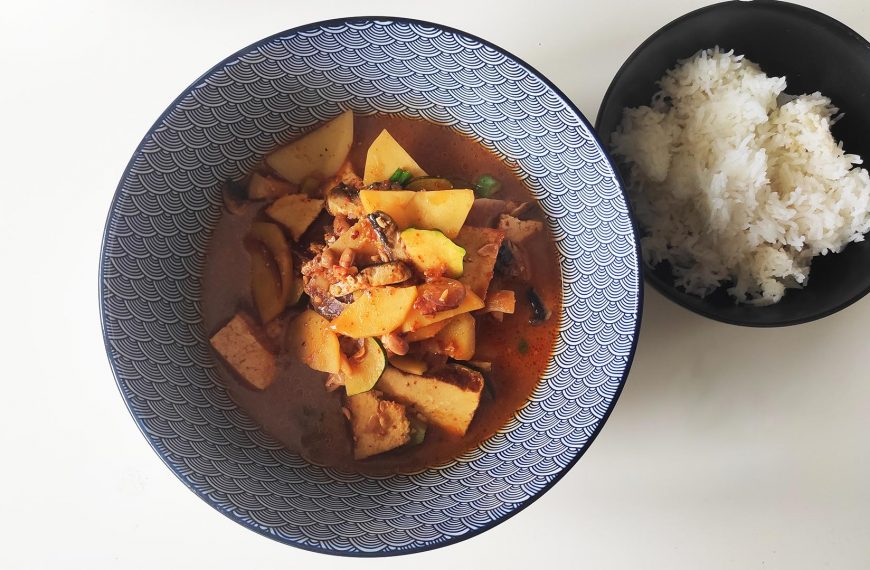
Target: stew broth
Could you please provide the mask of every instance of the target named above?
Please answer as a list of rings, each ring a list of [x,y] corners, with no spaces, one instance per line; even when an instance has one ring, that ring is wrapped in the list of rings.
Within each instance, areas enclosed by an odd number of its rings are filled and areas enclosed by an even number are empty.
[[[315,371],[283,354],[277,358],[278,372],[274,382],[263,391],[254,390],[221,365],[221,379],[232,399],[275,439],[313,463],[354,472],[376,473],[413,472],[449,461],[493,435],[528,400],[548,362],[557,335],[561,282],[555,247],[545,229],[523,243],[530,261],[531,279],[530,284],[495,276],[495,286],[516,291],[516,312],[500,322],[488,314],[477,318],[477,347],[474,360],[493,362],[478,409],[465,436],[452,436],[430,425],[423,444],[405,447],[362,460],[353,459],[351,431],[342,412],[342,390],[327,392],[323,385],[328,374]],[[523,185],[500,159],[474,141],[445,128],[424,121],[376,115],[354,118],[354,141],[349,158],[357,172],[362,172],[369,145],[385,127],[428,173],[472,181],[485,172],[503,184],[496,198],[526,201],[533,199]],[[207,257],[202,288],[202,311],[207,333],[219,330],[239,309],[254,313],[250,287],[250,259],[243,244],[244,235],[263,206],[253,202],[241,215],[224,215],[215,229]],[[531,283],[553,316],[540,324],[530,324],[531,310],[525,294]],[[324,221],[318,218],[308,232],[323,234]]]

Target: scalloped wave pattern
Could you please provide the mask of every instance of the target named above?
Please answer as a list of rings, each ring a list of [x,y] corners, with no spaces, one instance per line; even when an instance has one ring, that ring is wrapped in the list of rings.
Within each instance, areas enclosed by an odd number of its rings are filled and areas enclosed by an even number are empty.
[[[102,260],[101,298],[107,350],[124,399],[149,441],[176,474],[201,497],[235,521],[283,542],[315,550],[351,554],[408,552],[448,543],[494,525],[538,495],[580,455],[614,403],[633,351],[639,308],[639,273],[634,234],[623,194],[607,159],[583,119],[533,71],[494,47],[454,31],[416,22],[367,20],[315,25],[264,41],[212,70],[176,102],[149,132],[124,175],[108,219]],[[497,434],[479,448],[446,465],[415,474],[374,478],[312,466],[284,449],[260,430],[220,387],[200,315],[200,279],[210,235],[221,214],[220,181],[244,176],[268,151],[348,108],[358,113],[393,113],[446,125],[477,140],[503,157],[541,202],[559,251],[565,292],[555,356],[529,403]]]

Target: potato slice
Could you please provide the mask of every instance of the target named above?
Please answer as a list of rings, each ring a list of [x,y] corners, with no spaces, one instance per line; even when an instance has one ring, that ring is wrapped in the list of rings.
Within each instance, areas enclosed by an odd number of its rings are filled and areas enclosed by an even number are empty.
[[[424,347],[432,352],[446,355],[457,360],[469,360],[473,358],[476,346],[476,323],[474,317],[467,313],[463,313],[450,319],[445,327],[433,338],[425,342]]]
[[[451,190],[417,192],[414,198],[414,205],[416,216],[416,227],[424,229],[436,229],[441,231],[449,238],[454,239],[461,229],[474,201],[474,192],[469,189],[455,189]]]
[[[402,325],[408,315],[417,296],[417,287],[391,287],[375,287],[364,292],[361,296],[345,308],[339,316],[331,322],[330,327],[337,333],[354,338],[376,337],[384,335],[394,331]]]
[[[329,373],[340,373],[342,356],[337,335],[329,327],[329,321],[312,310],[308,309],[289,322],[285,335],[285,346],[290,356],[295,359],[304,363],[312,369]]]
[[[300,184],[307,178],[323,180],[334,175],[344,163],[352,144],[353,136],[353,112],[348,110],[315,130],[269,154],[266,158],[266,163],[280,175],[291,183]]]
[[[484,306],[484,301],[472,291],[468,290],[465,297],[459,306],[453,309],[438,312],[432,315],[425,315],[413,307],[401,327],[401,332],[410,332],[417,331],[432,324],[449,319],[457,315],[477,310]]]
[[[293,264],[289,246],[285,237],[279,226],[271,223],[261,222],[254,222],[247,235],[247,239],[259,242],[266,247],[276,263],[280,279],[282,296],[285,304],[291,291],[293,283]]]
[[[400,236],[409,257],[420,273],[439,268],[445,269],[445,275],[453,278],[461,276],[463,272],[463,259],[466,253],[464,249],[457,245],[438,230],[423,230],[415,228],[410,228],[401,232]]]
[[[403,190],[360,190],[360,198],[366,213],[381,211],[390,216],[402,230],[411,227],[427,230],[438,230],[451,239],[455,238],[459,232],[474,200],[473,190],[456,189],[452,190],[428,191],[415,192]]]
[[[359,194],[361,202],[366,213],[381,211],[389,215],[396,223],[400,229],[414,226],[417,219],[414,204],[414,198],[417,192],[402,190],[391,190],[387,191],[371,190],[361,190]]]
[[[371,390],[380,377],[386,365],[386,354],[379,341],[373,338],[365,338],[364,343],[365,351],[361,359],[357,360],[352,358],[347,361],[346,369],[341,372],[345,382],[346,394],[350,396]]]
[[[297,191],[298,187],[272,176],[266,176],[256,172],[252,174],[248,185],[247,193],[250,200],[271,200]]]
[[[301,194],[291,194],[278,199],[266,209],[266,213],[269,217],[283,226],[289,231],[294,241],[298,242],[301,236],[318,216],[322,210],[324,202],[322,199],[313,199]]]
[[[371,262],[372,258],[380,259],[378,246],[377,237],[368,220],[362,219],[341,234],[329,247],[335,254],[339,256],[343,253],[345,249],[351,248],[355,251],[357,258],[357,265],[365,265]]]
[[[432,338],[441,330],[446,326],[449,320],[441,320],[434,323],[406,333],[405,340],[409,342],[415,342],[427,339]]]
[[[402,371],[412,374],[424,374],[428,368],[427,364],[423,360],[407,355],[391,355],[389,358],[390,365]]]
[[[377,182],[388,180],[396,170],[400,168],[410,172],[413,177],[419,177],[426,176],[426,173],[385,128],[368,148],[364,172],[363,183],[367,185]]]
[[[281,288],[281,279],[276,266],[274,260],[262,244],[258,243],[249,249],[251,257],[251,287],[253,300],[262,323],[268,323],[278,316],[284,309],[286,305],[286,299]]]

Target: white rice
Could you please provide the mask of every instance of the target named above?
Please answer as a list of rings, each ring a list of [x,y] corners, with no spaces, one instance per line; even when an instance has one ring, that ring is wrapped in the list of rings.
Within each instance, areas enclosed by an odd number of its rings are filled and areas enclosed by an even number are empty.
[[[651,106],[625,110],[622,122],[612,138],[614,150],[630,166],[629,187],[631,199],[643,232],[642,249],[647,263],[653,266],[667,259],[672,266],[677,285],[701,297],[729,282],[728,293],[740,302],[764,304],[779,302],[787,288],[806,285],[812,257],[839,251],[850,242],[863,240],[870,227],[870,180],[859,156],[846,154],[829,132],[838,110],[821,92],[792,98],[784,94],[786,78],[768,77],[758,66],[741,56],[715,49],[700,52],[669,70],[660,82],[661,91],[654,96]]]

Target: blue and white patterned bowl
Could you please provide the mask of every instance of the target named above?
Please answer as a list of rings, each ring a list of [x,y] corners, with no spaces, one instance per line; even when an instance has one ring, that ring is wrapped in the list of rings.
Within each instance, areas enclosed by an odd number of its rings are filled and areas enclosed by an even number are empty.
[[[311,24],[267,38],[226,59],[195,82],[164,113],[146,135],[124,173],[108,215],[100,264],[101,315],[108,357],[124,400],[147,440],[179,479],[215,509],[246,527],[274,539],[309,550],[346,555],[389,555],[425,550],[457,542],[494,526],[524,508],[554,484],[580,457],[598,433],[614,405],[628,373],[638,334],[642,289],[636,236],[619,180],[587,121],[564,95],[527,64],[483,40],[439,25],[402,19],[356,18]],[[230,400],[218,381],[218,372],[202,325],[200,280],[210,236],[221,214],[221,182],[228,177],[241,178],[270,150],[348,108],[359,114],[380,113],[422,118],[468,135],[503,158],[539,200],[558,248],[563,284],[563,304],[555,353],[530,401],[498,433],[476,449],[447,464],[415,474],[381,477],[348,474],[310,465],[275,442]]]

